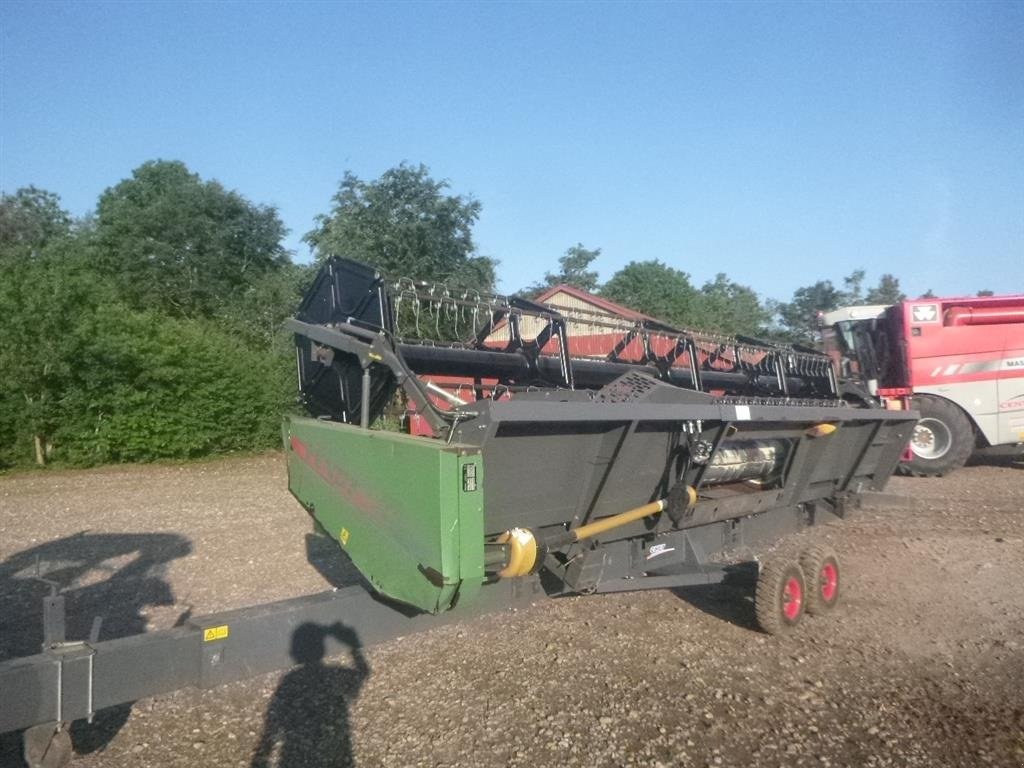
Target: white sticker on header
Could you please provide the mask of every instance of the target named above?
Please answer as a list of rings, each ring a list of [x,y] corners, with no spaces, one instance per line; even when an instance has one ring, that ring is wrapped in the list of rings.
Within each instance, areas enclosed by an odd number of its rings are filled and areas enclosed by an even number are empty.
[[[738,421],[743,421],[750,420],[750,411],[749,406],[741,405],[735,407],[735,419]]]
[[[650,560],[658,556],[675,551],[675,548],[671,547],[666,543],[652,545],[649,549],[645,559]]]

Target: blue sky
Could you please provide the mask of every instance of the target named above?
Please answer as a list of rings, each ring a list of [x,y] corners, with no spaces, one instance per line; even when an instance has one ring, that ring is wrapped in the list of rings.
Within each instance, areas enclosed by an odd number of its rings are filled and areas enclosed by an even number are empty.
[[[327,209],[345,169],[370,179],[402,161],[421,163],[484,206],[475,234],[481,252],[500,259],[501,288],[510,291],[536,280],[577,240],[604,251],[597,265],[603,279],[631,260],[657,258],[691,274],[698,285],[720,271],[770,297],[786,300],[797,286],[864,268],[871,284],[885,271],[896,273],[908,293],[1024,292],[1024,3],[758,4],[327,4],[4,3],[0,3],[0,187],[9,192],[29,183],[58,192],[73,214],[87,213],[100,193],[149,158],[181,159],[198,173],[281,210],[297,260],[309,259],[300,238]]]

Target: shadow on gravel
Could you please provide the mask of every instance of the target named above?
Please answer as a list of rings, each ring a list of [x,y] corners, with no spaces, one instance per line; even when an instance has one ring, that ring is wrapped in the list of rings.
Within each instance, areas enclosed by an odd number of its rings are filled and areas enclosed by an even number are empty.
[[[1019,452],[1011,454],[976,454],[969,458],[967,462],[967,466],[985,466],[1008,467],[1024,470],[1024,453]]]
[[[251,763],[252,768],[347,768],[355,765],[351,744],[349,705],[357,696],[370,671],[362,652],[359,637],[354,630],[339,623],[327,626],[307,621],[293,633],[290,654],[299,666],[283,677],[268,706],[263,732]],[[324,662],[329,641],[332,655],[347,648],[352,656],[352,667]]]
[[[151,606],[174,606],[174,595],[164,576],[168,562],[188,555],[192,549],[189,539],[174,533],[133,534],[95,534],[83,532],[17,553],[0,564],[0,660],[40,653],[43,637],[42,599],[54,589],[66,599],[66,640],[106,640],[140,633],[146,630],[146,609]],[[89,753],[107,745],[129,718],[131,707],[130,703],[98,712],[92,725],[80,720],[70,726],[76,753]],[[20,734],[0,735],[0,764],[20,765]],[[4,695],[33,696],[34,691],[4,691]]]
[[[368,587],[367,583],[338,542],[319,530],[306,534],[305,539],[307,560],[324,579],[329,584],[335,588],[341,588],[361,584]]]
[[[734,569],[723,583],[718,584],[676,588],[670,591],[679,598],[707,614],[749,630],[759,631],[754,608],[754,593],[757,575],[757,563],[744,563]]]

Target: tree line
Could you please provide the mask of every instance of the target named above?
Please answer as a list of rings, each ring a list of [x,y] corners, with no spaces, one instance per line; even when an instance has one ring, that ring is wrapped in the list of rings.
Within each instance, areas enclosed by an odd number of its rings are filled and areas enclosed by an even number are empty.
[[[883,273],[876,286],[865,289],[866,270],[858,269],[843,279],[843,288],[836,288],[829,279],[796,289],[789,303],[762,297],[751,288],[731,280],[724,272],[697,288],[687,273],[656,260],[633,261],[618,271],[604,284],[600,284],[597,272],[589,269],[601,253],[600,249],[587,249],[580,243],[568,249],[559,260],[560,271],[546,273],[543,280],[524,289],[525,294],[536,295],[559,284],[568,284],[636,309],[677,327],[718,332],[731,335],[756,336],[784,343],[813,344],[817,337],[819,313],[845,306],[864,304],[893,304],[905,299],[897,277]]]
[[[400,164],[370,182],[346,172],[329,207],[303,239],[314,252],[313,264],[297,264],[283,244],[287,231],[275,207],[258,204],[212,180],[205,180],[179,161],[148,161],[101,194],[92,213],[78,220],[63,209],[58,194],[29,186],[0,197],[0,467],[31,463],[77,465],[175,458],[264,449],[278,444],[280,415],[294,405],[294,361],[290,338],[280,328],[293,311],[319,262],[334,252],[372,264],[386,273],[494,291],[498,260],[480,253],[472,233],[481,211],[481,202],[451,192],[449,182],[434,179],[424,165]],[[884,274],[876,286],[865,288],[865,272],[856,269],[838,288],[827,279],[796,290],[788,303],[772,302],[722,273],[698,287],[687,273],[656,260],[632,261],[600,285],[594,264],[602,252],[577,243],[558,259],[559,269],[520,291],[532,295],[561,282],[575,285],[678,326],[808,343],[813,340],[817,312],[849,303],[887,303],[903,298],[897,278]]]

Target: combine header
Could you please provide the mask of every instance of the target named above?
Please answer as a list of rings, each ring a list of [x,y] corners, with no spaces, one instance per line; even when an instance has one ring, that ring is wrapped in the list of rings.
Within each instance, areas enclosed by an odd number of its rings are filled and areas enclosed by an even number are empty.
[[[539,572],[547,594],[617,591],[712,582],[724,578],[728,563],[790,532],[844,515],[860,490],[881,489],[897,464],[914,426],[913,414],[849,407],[840,399],[830,358],[808,350],[684,331],[649,321],[621,322],[607,316],[569,315],[522,298],[490,296],[407,280],[390,281],[368,266],[335,257],[325,263],[289,328],[295,333],[301,397],[312,418],[291,418],[284,424],[291,490],[380,593],[431,614],[472,599],[485,583]],[[758,618],[768,632],[794,626],[804,610],[830,606],[838,593],[838,565],[831,553],[814,552],[760,572]],[[398,391],[433,431],[432,439],[372,429]],[[457,396],[436,381],[463,381]]]
[[[25,759],[31,768],[66,766],[72,754],[67,725],[105,708],[184,687],[210,687],[288,666],[304,658],[294,650],[304,628],[344,625],[366,645],[481,612],[523,605],[544,596],[692,585],[719,581],[788,534],[845,516],[861,490],[882,488],[899,460],[918,414],[847,406],[839,399],[829,358],[806,350],[677,330],[648,320],[629,322],[586,312],[565,313],[536,303],[403,280],[392,282],[365,265],[335,257],[325,264],[289,327],[295,334],[301,395],[311,418],[287,418],[284,428],[291,491],[350,558],[381,598],[360,585],[188,620],[171,629],[100,640],[101,616],[89,638],[66,638],[62,586],[37,573],[53,590],[43,598],[42,652],[0,663],[0,733],[22,728]],[[758,567],[755,605],[758,622],[770,634],[791,629],[807,612],[823,612],[837,603],[840,587],[839,561],[828,549],[786,546]],[[401,401],[432,434],[416,436],[372,428],[396,401]]]

